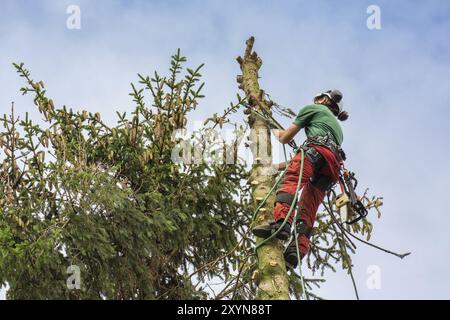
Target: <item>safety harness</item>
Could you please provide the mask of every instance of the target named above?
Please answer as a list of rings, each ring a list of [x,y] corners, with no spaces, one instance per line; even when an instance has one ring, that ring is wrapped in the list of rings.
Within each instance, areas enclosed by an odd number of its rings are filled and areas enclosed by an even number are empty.
[[[354,173],[346,169],[344,165],[346,158],[345,152],[343,150],[334,140],[328,131],[327,135],[321,136],[309,137],[301,147],[305,149],[305,154],[313,164],[315,168],[319,168],[323,165],[324,159],[320,154],[312,145],[316,145],[323,146],[332,151],[340,163],[340,169],[339,182],[341,190],[341,194],[336,197],[336,205],[341,212],[341,216],[346,224],[354,224],[367,216],[368,212],[363,204],[356,194],[355,190],[358,183]],[[334,184],[329,177],[315,173],[311,181],[312,184],[323,191],[329,191]],[[348,219],[349,215],[357,216],[351,219]]]
[[[324,175],[319,172],[322,167],[325,163],[324,157],[313,146],[322,146],[327,148],[332,151],[340,163],[340,172],[338,180],[341,189],[341,193],[336,198],[336,207],[340,210],[342,220],[347,224],[354,224],[367,216],[368,212],[363,204],[356,194],[355,190],[358,183],[354,173],[346,169],[344,165],[344,161],[346,157],[345,153],[341,147],[335,142],[330,133],[326,135],[322,136],[309,137],[297,150],[303,150],[304,154],[313,165],[314,173],[311,179],[311,184],[323,192],[331,191],[335,183],[329,176]],[[275,201],[291,205],[294,200],[294,195],[286,192],[278,192]],[[298,234],[304,234],[309,237],[312,230],[301,228]]]
[[[307,139],[302,146],[307,146],[311,144],[316,145],[323,146],[331,150],[338,160],[340,162],[345,161],[346,157],[345,153],[341,147],[335,142],[330,132],[326,132],[328,133],[325,135],[320,136],[308,137]]]

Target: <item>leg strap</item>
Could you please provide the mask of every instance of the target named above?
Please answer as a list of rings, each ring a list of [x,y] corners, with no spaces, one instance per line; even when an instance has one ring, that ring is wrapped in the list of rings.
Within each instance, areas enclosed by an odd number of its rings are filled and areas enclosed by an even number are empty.
[[[291,205],[294,200],[294,194],[292,194],[285,192],[280,192],[276,194],[276,202],[285,203],[289,205]]]

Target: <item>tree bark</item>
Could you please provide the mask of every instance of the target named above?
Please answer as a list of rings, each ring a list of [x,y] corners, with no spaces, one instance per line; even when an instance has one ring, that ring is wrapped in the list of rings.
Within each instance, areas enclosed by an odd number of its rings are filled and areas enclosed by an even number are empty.
[[[258,268],[253,276],[253,278],[259,289],[256,299],[286,300],[289,299],[289,283],[283,256],[283,246],[278,240],[274,239],[261,246],[257,251],[258,263]],[[268,193],[275,181],[272,166],[271,133],[268,124],[263,120],[250,113],[248,121],[251,129],[250,144],[253,160],[251,175],[249,181],[252,186],[252,196],[256,207]],[[271,101],[267,101],[264,96],[264,91],[260,89],[258,78],[258,72],[263,62],[253,50],[254,37],[250,37],[246,43],[246,48],[244,57],[238,57],[237,60],[243,73],[236,78],[240,88],[245,92],[249,106],[253,109],[260,110],[264,108],[266,112],[270,113]],[[273,205],[275,200],[275,194],[272,194],[258,213],[252,227],[255,225],[261,224],[273,219],[272,216]],[[257,238],[256,243],[260,243],[263,239]]]

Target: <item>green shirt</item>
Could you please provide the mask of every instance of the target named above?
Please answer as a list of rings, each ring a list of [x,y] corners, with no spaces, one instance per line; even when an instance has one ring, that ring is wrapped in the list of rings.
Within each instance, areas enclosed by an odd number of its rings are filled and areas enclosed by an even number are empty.
[[[321,136],[325,135],[329,132],[334,139],[337,144],[341,145],[343,141],[343,133],[340,125],[336,117],[328,107],[324,105],[316,104],[308,105],[301,109],[293,123],[300,127],[305,129],[307,137]]]

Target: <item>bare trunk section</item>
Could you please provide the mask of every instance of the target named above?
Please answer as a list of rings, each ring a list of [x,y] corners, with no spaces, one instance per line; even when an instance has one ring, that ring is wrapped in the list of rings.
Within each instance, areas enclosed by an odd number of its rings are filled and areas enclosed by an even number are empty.
[[[289,299],[289,284],[283,254],[283,248],[279,240],[273,239],[259,248],[257,252],[258,260],[258,269],[254,275],[254,280],[259,288],[257,299]],[[253,157],[253,163],[250,181],[252,185],[252,196],[256,207],[261,200],[265,197],[275,182],[274,175],[270,174],[272,162],[272,153],[270,139],[270,130],[266,122],[250,114],[249,117],[249,124],[252,131],[251,138],[251,150]],[[271,103],[264,98],[264,92],[260,88],[258,81],[258,71],[262,64],[262,60],[257,56],[256,52],[252,51],[254,42],[254,36],[247,40],[244,58],[238,56],[237,61],[239,62],[242,73],[237,79],[240,89],[244,90],[250,107],[260,111],[263,108],[270,112]],[[272,219],[272,213],[275,196],[273,193],[268,199],[266,203],[257,214],[255,225],[264,223]],[[257,243],[260,243],[262,239],[257,238]]]

